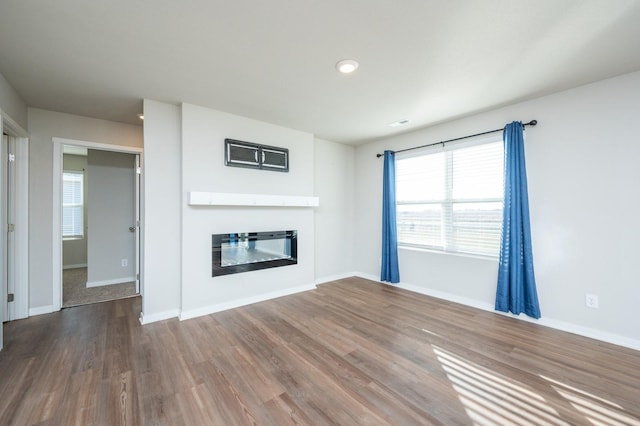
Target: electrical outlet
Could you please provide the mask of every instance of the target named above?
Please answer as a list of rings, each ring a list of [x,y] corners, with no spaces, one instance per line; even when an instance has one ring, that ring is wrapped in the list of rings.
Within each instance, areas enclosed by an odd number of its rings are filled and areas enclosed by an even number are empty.
[[[587,308],[598,308],[599,304],[598,295],[592,294],[586,294],[585,303]]]
[[[128,263],[128,259],[124,258],[126,259],[122,259],[121,262],[121,266],[123,267],[127,267]]]

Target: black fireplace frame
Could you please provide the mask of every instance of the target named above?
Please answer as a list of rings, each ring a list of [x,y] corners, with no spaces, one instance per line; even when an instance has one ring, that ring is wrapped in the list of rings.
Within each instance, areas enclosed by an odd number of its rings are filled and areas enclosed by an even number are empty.
[[[290,258],[226,266],[222,266],[222,244],[228,243],[238,238],[239,233],[212,234],[212,277],[239,273],[270,268],[293,265],[297,264],[297,230],[289,230],[285,231],[248,232],[248,240],[253,241],[279,239],[285,239],[289,240],[290,246]]]

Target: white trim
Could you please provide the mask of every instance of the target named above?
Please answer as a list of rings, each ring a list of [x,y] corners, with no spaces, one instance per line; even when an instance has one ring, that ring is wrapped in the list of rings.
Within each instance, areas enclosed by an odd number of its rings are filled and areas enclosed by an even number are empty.
[[[53,144],[68,145],[85,147],[89,149],[100,150],[115,152],[138,154],[143,154],[143,148],[121,145],[114,145],[102,143],[71,139],[62,138],[56,137],[52,137]]]
[[[0,115],[3,122],[3,126],[5,131],[9,130],[13,133],[18,137],[25,138],[29,136],[29,133],[21,126],[1,109],[0,110]]]
[[[143,148],[120,145],[115,145],[79,140],[53,137],[53,173],[52,230],[52,266],[53,304],[54,310],[60,310],[62,305],[62,251],[61,218],[62,204],[61,199],[63,156],[63,145],[68,145],[84,147],[92,149],[141,155],[141,164],[144,164],[143,157]],[[140,203],[143,204],[144,192],[142,188],[140,195]],[[145,249],[142,247],[143,241],[139,241],[141,252]],[[145,281],[141,270],[140,277],[141,282]],[[144,224],[141,222],[140,226],[142,233]],[[142,293],[144,286],[142,285],[140,294],[144,297]]]
[[[81,268],[86,268],[87,266],[87,264],[85,263],[83,264],[79,264],[63,265],[63,270]]]
[[[526,316],[517,316],[510,313],[505,313],[495,310],[494,306],[491,304],[459,296],[453,294],[430,289],[410,284],[401,283],[393,284],[382,282],[375,276],[358,272],[356,276],[387,285],[403,289],[417,293],[461,304],[486,311],[542,326],[547,327],[593,339],[621,346],[636,350],[640,350],[640,340],[634,339],[627,337],[567,322],[545,317],[537,320]]]
[[[524,316],[516,316],[512,314],[495,311],[494,312],[498,314],[541,325],[547,327],[563,331],[601,341],[621,346],[640,351],[640,340],[634,339],[624,336],[574,324],[550,318],[544,317],[538,320]]]
[[[29,316],[34,316],[52,313],[60,310],[56,309],[53,305],[49,305],[47,306],[43,306],[32,308],[29,309]]]
[[[189,196],[188,205],[209,205],[232,206],[257,206],[310,207],[315,207],[319,206],[319,197],[309,196],[297,196],[279,195],[257,194],[223,193],[210,192],[189,192]]]
[[[62,209],[62,202],[61,198],[62,184],[63,154],[63,144],[55,141],[54,137],[53,153],[52,200],[52,274],[53,296],[53,306],[55,310],[60,310],[62,306]]]
[[[316,289],[315,284],[309,284],[272,292],[247,298],[217,304],[186,311],[181,311],[180,316],[180,320],[186,320],[219,312],[264,301],[293,294]]]
[[[125,283],[133,282],[137,281],[135,276],[130,276],[132,277],[125,277],[107,280],[87,282],[86,285],[87,289],[88,288],[111,285]]]
[[[355,272],[348,272],[350,273],[346,273],[328,276],[320,277],[315,279],[315,285],[319,285],[347,278],[350,278],[355,276],[358,274]]]
[[[142,325],[145,325],[151,323],[179,317],[180,313],[179,309],[173,309],[175,310],[170,310],[157,313],[149,315],[140,314],[139,320]]]

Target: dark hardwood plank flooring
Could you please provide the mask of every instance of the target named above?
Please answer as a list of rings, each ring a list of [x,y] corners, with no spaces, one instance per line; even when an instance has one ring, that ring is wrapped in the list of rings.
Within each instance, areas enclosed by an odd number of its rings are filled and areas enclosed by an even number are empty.
[[[0,354],[0,425],[322,425],[327,424],[414,425],[640,425],[640,352],[417,294],[355,277],[321,285],[319,289],[181,322],[175,319],[141,326],[138,321],[140,297],[73,308],[4,325],[5,348]]]

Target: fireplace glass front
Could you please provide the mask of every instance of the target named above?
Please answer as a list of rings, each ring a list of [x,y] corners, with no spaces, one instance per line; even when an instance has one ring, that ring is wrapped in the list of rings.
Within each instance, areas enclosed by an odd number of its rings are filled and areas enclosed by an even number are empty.
[[[293,230],[286,231],[254,232],[241,232],[212,235],[212,276],[225,275],[263,269],[297,264],[297,231]]]

